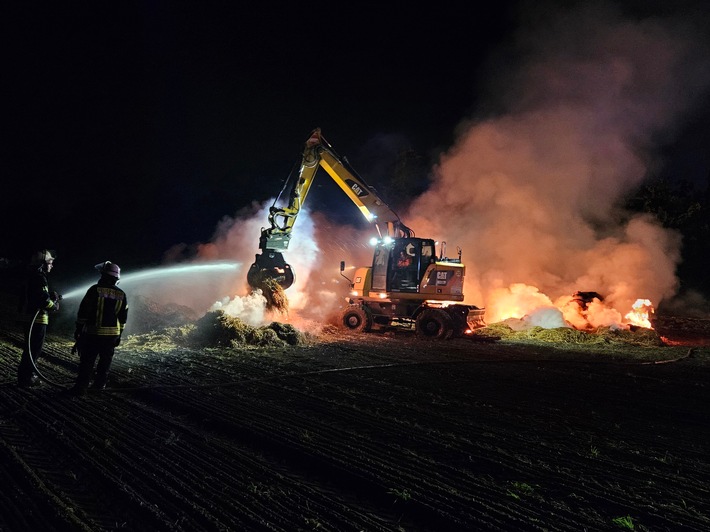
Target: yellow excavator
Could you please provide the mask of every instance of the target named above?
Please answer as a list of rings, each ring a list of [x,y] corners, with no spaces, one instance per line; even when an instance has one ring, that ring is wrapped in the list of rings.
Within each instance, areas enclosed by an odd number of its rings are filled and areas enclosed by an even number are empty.
[[[257,255],[247,274],[247,283],[254,288],[260,287],[265,279],[273,280],[285,290],[293,284],[296,275],[283,256],[289,245],[294,225],[318,170],[323,168],[359,209],[366,219],[375,226],[378,234],[371,266],[356,268],[353,280],[344,276],[345,262],[340,263],[341,274],[350,282],[350,292],[341,316],[342,325],[348,329],[365,332],[377,327],[405,326],[414,329],[420,336],[445,339],[470,334],[477,328],[484,326],[485,309],[462,303],[465,271],[459,247],[456,259],[446,257],[446,246],[443,242],[437,256],[435,240],[427,238],[419,238],[355,171],[340,157],[323,137],[320,129],[315,129],[306,141],[298,176],[286,184],[269,211],[269,227],[261,229],[259,248],[262,253]],[[280,207],[275,206],[290,183],[288,204]]]

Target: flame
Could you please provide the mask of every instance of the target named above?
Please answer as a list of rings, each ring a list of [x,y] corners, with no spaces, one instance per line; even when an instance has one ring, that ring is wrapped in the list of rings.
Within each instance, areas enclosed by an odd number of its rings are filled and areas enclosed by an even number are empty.
[[[646,328],[653,329],[650,319],[650,315],[654,314],[654,309],[650,300],[646,299],[637,299],[635,303],[632,306],[632,311],[631,311],[625,315],[625,319],[632,325]]]
[[[546,323],[557,323],[561,321],[567,326],[583,331],[592,331],[603,326],[624,329],[631,327],[654,328],[651,323],[654,307],[649,299],[637,299],[632,308],[633,310],[624,316],[621,312],[607,305],[603,298],[594,292],[578,292],[571,296],[561,296],[554,302],[532,285],[514,284],[507,288],[497,289],[494,293],[495,297],[486,310],[487,322],[494,323],[499,321],[520,320],[530,323],[542,321]],[[580,295],[586,295],[586,299]]]

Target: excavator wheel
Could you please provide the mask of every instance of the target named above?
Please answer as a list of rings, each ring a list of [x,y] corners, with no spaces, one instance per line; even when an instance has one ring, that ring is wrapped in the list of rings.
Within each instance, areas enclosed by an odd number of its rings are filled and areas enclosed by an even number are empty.
[[[422,337],[440,339],[450,339],[454,332],[454,325],[452,317],[445,311],[441,309],[426,309],[417,317],[415,328],[416,334]]]
[[[367,307],[363,307],[359,305],[351,305],[345,309],[342,315],[342,323],[346,328],[356,332],[367,332],[371,330],[373,321],[371,311]]]

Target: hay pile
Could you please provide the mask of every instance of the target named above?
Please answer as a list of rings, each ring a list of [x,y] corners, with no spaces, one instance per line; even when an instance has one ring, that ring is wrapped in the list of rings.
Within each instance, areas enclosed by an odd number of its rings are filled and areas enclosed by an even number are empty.
[[[546,329],[538,326],[531,327],[523,330],[516,331],[507,324],[500,322],[475,330],[475,335],[484,338],[488,337],[520,342],[535,341],[547,343],[596,345],[609,344],[624,344],[645,347],[656,347],[664,345],[662,340],[654,329],[634,328],[627,330],[601,327],[594,331],[588,332],[566,327],[562,327]]]
[[[188,343],[205,347],[241,347],[250,345],[261,347],[280,347],[288,345],[300,345],[306,342],[302,333],[289,324],[274,322],[267,326],[257,327],[252,327],[236,317],[232,317],[219,310],[209,312],[197,321],[185,338]]]
[[[195,322],[177,327],[169,327],[127,337],[121,345],[125,348],[140,351],[148,349],[152,351],[170,351],[179,346],[191,349],[210,348],[223,348],[230,349],[250,347],[279,347],[303,345],[308,344],[308,335],[301,332],[289,324],[274,322],[266,326],[254,327],[247,324],[238,318],[230,316],[219,310],[209,312]]]

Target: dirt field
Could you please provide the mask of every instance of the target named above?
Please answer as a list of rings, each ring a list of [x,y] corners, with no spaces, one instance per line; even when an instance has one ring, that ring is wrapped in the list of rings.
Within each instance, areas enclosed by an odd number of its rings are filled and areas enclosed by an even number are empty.
[[[40,368],[47,381],[26,391],[14,386],[22,336],[6,326],[0,336],[0,531],[204,530],[441,531],[470,530],[710,530],[710,422],[710,351],[706,321],[668,320],[665,347],[608,346],[602,350],[590,346],[518,341],[422,341],[406,331],[357,335],[336,331],[302,345],[279,348],[187,349],[147,336],[130,337],[117,350],[108,390],[77,399],[64,393],[77,372],[68,337],[50,337]]]

